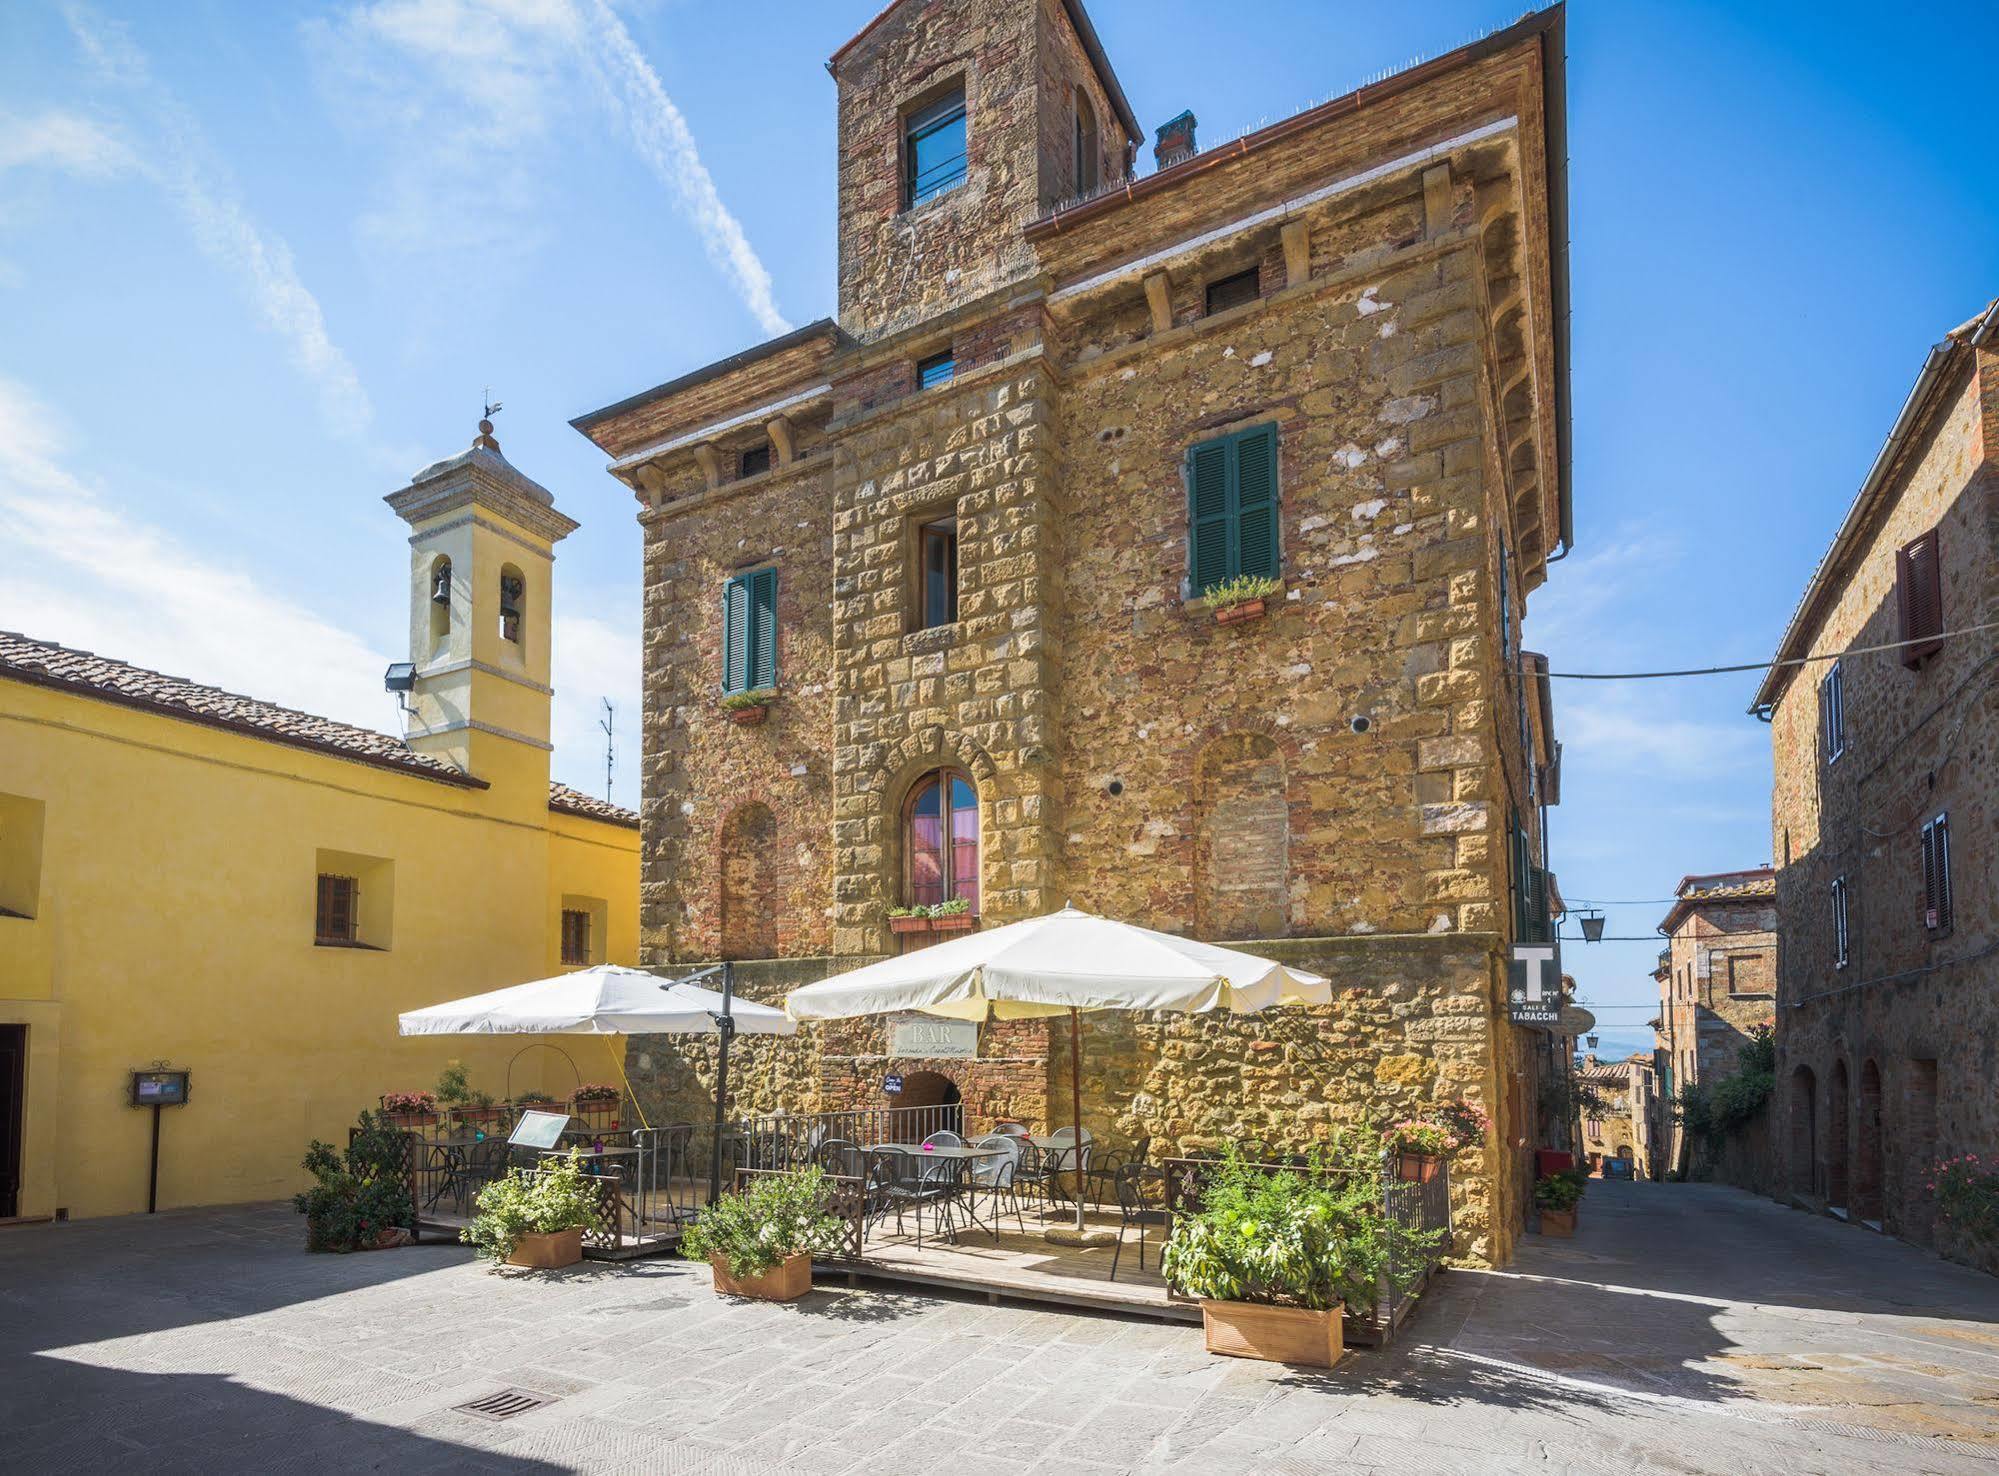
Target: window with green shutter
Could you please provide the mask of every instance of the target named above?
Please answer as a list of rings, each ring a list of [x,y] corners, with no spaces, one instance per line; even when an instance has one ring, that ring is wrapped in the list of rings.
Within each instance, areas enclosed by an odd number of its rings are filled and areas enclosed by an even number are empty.
[[[1189,503],[1189,584],[1196,597],[1234,577],[1276,578],[1280,565],[1276,425],[1265,424],[1195,445],[1187,453],[1186,477]]]
[[[723,692],[736,693],[775,687],[776,683],[777,570],[773,567],[733,575],[725,582],[723,602]]]

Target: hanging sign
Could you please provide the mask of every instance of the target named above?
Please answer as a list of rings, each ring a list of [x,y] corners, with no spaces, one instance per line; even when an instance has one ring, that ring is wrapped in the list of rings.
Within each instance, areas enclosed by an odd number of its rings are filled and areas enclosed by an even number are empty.
[[[892,1057],[923,1059],[975,1059],[978,1054],[978,1022],[948,1019],[921,1014],[906,1014],[890,1017],[887,1028],[887,1052]]]
[[[1531,1026],[1553,1026],[1558,1022],[1561,1008],[1559,954],[1556,944],[1513,944],[1508,969],[1508,991],[1509,1017],[1513,1024]]]
[[[885,1094],[896,1095],[903,1091],[903,1076],[898,1073],[887,1073],[883,1081],[883,1090]]]

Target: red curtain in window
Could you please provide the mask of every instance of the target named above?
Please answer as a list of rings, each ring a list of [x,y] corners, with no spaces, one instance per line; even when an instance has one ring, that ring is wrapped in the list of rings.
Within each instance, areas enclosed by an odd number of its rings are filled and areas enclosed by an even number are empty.
[[[905,826],[906,886],[908,906],[930,906],[963,898],[975,913],[979,908],[979,830],[977,793],[967,777],[955,771],[940,771],[924,778],[910,795]]]

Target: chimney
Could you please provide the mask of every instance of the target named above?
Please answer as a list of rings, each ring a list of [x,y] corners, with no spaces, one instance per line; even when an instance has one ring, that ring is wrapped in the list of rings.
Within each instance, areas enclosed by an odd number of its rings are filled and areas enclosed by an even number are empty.
[[[1198,151],[1195,135],[1197,120],[1191,111],[1184,111],[1156,129],[1155,158],[1157,169],[1166,169],[1194,156]]]

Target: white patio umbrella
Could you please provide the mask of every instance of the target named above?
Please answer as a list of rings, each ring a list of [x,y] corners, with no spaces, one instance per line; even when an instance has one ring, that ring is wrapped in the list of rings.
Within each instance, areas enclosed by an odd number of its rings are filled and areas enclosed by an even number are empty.
[[[1322,976],[1247,953],[1107,919],[1067,906],[1056,913],[964,936],[847,972],[789,993],[784,1010],[794,1020],[811,1021],[908,1011],[966,1020],[1031,1018],[1070,1014],[1072,1117],[1077,1146],[1076,1230],[1082,1232],[1079,1012],[1108,1009],[1254,1013],[1276,1005],[1320,1005],[1330,1002],[1330,983]]]
[[[399,1031],[404,1036],[447,1034],[717,1034],[716,1016],[724,1012],[723,995],[688,983],[666,980],[643,970],[604,964],[402,1013],[399,1017]],[[734,998],[729,1005],[736,1034],[792,1035],[797,1027],[781,1010]]]

